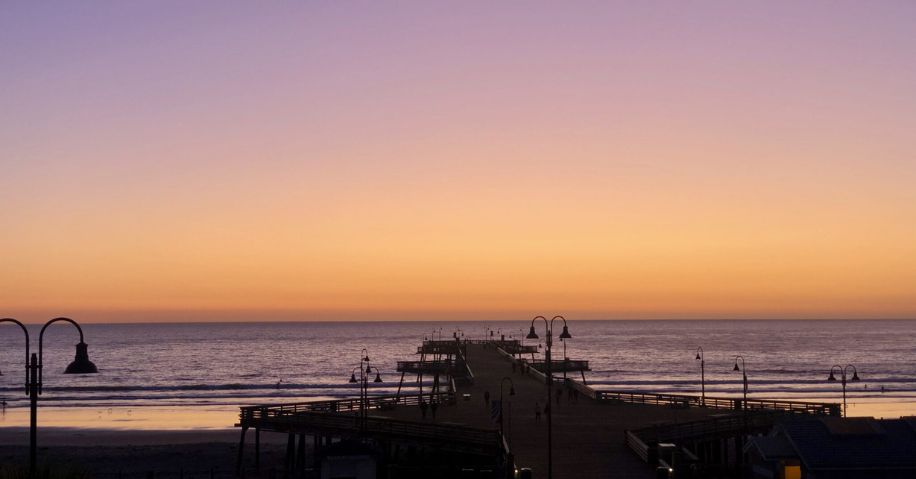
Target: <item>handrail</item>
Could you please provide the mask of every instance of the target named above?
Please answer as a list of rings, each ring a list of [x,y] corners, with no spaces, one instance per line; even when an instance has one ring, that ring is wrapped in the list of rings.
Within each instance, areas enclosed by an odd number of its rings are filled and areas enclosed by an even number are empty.
[[[400,372],[404,371],[408,372],[423,371],[437,371],[446,372],[456,366],[456,362],[451,360],[441,360],[437,361],[397,361],[396,370]]]
[[[309,412],[352,412],[360,410],[360,400],[358,397],[333,400],[311,401],[262,405],[240,406],[240,414],[243,420],[247,416],[253,416],[255,411],[276,411],[283,414],[295,414]],[[391,407],[402,405],[410,406],[419,405],[421,401],[436,399],[443,404],[451,404],[455,402],[455,392],[441,392],[428,394],[424,392],[422,400],[418,395],[389,395],[369,396],[367,404],[368,409],[387,409]]]
[[[393,435],[409,436],[415,438],[441,439],[450,442],[455,441],[492,447],[498,444],[498,431],[451,424],[445,425],[430,423],[374,417],[368,417],[365,421],[365,430],[369,432]],[[241,425],[251,427],[256,422],[260,426],[279,426],[306,423],[313,427],[330,428],[349,430],[356,430],[361,426],[353,420],[353,416],[344,414],[311,412],[301,412],[294,414],[272,414],[269,410],[266,414],[245,418]]]
[[[553,373],[567,371],[590,371],[589,365],[589,361],[585,360],[551,360],[552,367],[551,368]],[[536,360],[528,362],[531,367],[540,371],[546,370],[546,360]]]
[[[740,410],[744,408],[749,410],[776,411],[805,414],[839,416],[839,405],[835,403],[822,403],[798,401],[760,399],[749,399],[745,402],[742,398],[707,397],[703,398],[696,396],[672,394],[660,394],[636,391],[596,391],[596,399],[606,401],[611,400],[632,403],[660,405],[672,405],[686,407],[704,407],[716,409],[723,409]]]
[[[730,415],[723,417],[712,417],[693,421],[655,425],[629,431],[643,442],[649,444],[663,442],[681,442],[710,435],[728,435],[760,429],[769,429],[780,418],[785,416],[775,410],[744,415],[742,414]]]

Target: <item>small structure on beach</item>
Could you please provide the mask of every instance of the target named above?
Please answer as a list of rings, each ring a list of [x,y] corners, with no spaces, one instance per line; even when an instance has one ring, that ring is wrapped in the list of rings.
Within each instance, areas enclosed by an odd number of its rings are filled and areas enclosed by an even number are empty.
[[[751,439],[745,447],[752,478],[788,478],[792,477],[846,479],[869,477],[887,479],[916,478],[916,418],[890,419],[820,417],[793,420],[778,424],[770,435]]]

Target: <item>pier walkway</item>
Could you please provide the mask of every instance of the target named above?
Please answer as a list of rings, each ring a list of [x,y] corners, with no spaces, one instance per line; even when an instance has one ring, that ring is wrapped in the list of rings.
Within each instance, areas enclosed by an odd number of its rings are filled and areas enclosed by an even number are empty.
[[[490,406],[483,399],[488,391],[491,401],[500,399],[500,384],[504,403],[504,434],[518,466],[531,468],[534,478],[547,477],[547,423],[543,411],[546,397],[546,384],[534,369],[523,375],[519,366],[513,369],[511,360],[492,344],[467,344],[467,361],[474,374],[474,383],[457,386],[457,400],[453,406],[440,407],[434,420],[429,412],[424,420],[418,408],[401,408],[383,412],[385,416],[398,419],[499,429],[498,422],[493,419]],[[705,409],[676,409],[665,406],[598,401],[580,393],[577,400],[571,399],[561,380],[554,382],[554,392],[562,390],[561,402],[553,401],[553,474],[556,479],[589,477],[640,478],[654,477],[652,469],[627,448],[624,441],[624,431],[659,423],[700,419],[716,412]],[[509,397],[510,383],[505,377],[511,378],[516,394]],[[534,413],[538,407],[542,413],[539,421]],[[470,394],[470,400],[462,400],[465,394]]]
[[[530,468],[535,478],[548,477],[548,425],[544,410],[548,400],[545,374],[537,368],[500,348],[503,343],[466,341],[455,344],[454,364],[462,363],[462,381],[446,380],[447,389],[418,394],[400,392],[395,396],[369,396],[365,420],[358,414],[362,403],[359,399],[242,407],[239,425],[244,429],[253,428],[257,438],[261,431],[290,434],[289,456],[292,452],[293,436],[298,433],[302,450],[304,433],[343,438],[361,435],[386,442],[406,444],[428,444],[441,450],[463,451],[504,464],[507,458],[520,468]],[[597,391],[571,379],[564,382],[561,371],[554,371],[554,396],[551,400],[553,432],[553,474],[555,478],[655,478],[654,463],[660,460],[658,445],[675,441],[679,447],[690,446],[683,454],[696,462],[696,452],[716,462],[729,456],[727,440],[750,433],[763,432],[786,415],[803,414],[839,415],[836,404],[718,398],[615,391]],[[439,359],[423,364],[398,364],[399,370],[438,372],[434,367],[452,361]],[[493,405],[502,398],[503,424],[501,435],[498,408]],[[740,443],[734,443],[731,455],[740,449]]]

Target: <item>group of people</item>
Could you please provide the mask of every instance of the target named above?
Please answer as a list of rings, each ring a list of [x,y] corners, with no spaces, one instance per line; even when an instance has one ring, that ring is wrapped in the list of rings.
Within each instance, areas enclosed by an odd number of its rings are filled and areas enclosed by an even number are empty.
[[[555,400],[557,405],[561,404],[562,397],[565,389],[567,397],[567,401],[572,402],[578,402],[580,392],[573,386],[571,381],[565,380],[565,387],[557,387],[555,390]],[[524,361],[516,361],[512,360],[512,369],[513,373],[519,372],[524,375],[529,373],[530,369],[530,365]],[[538,401],[535,405],[535,417],[536,423],[540,421],[542,413],[548,413],[551,406],[549,401],[542,407]],[[489,391],[485,391],[483,397],[485,406],[490,404],[490,395]]]
[[[419,405],[421,412],[422,419],[426,419],[428,409],[430,412],[431,410],[432,418],[434,421],[436,418],[436,413],[439,405],[437,401],[434,401],[429,403],[424,400],[421,400]]]
[[[530,370],[530,366],[527,362],[521,361],[516,361],[512,360],[512,372],[514,373],[520,371],[522,375],[527,375]]]

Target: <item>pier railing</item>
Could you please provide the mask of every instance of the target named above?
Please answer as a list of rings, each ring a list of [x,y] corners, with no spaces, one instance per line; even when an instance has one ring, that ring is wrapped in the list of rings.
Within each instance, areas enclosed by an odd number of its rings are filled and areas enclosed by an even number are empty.
[[[361,406],[361,398],[346,398],[337,400],[312,401],[292,403],[250,406],[244,406],[240,408],[240,418],[243,424],[247,421],[264,419],[264,418],[289,416],[306,413],[344,413],[360,411]],[[422,401],[431,402],[435,401],[441,404],[455,404],[455,394],[453,390],[448,392],[418,395],[394,395],[370,396],[367,400],[367,410],[384,410],[399,406],[418,406]]]
[[[438,361],[398,361],[396,370],[399,372],[417,373],[418,372],[434,374],[434,373],[443,374],[447,374],[457,367],[456,361],[444,360]]]
[[[404,438],[417,441],[435,441],[452,445],[465,447],[471,445],[484,450],[498,451],[503,449],[502,438],[497,430],[482,429],[452,424],[442,425],[433,423],[399,420],[369,416],[362,421],[356,421],[352,415],[330,414],[307,411],[292,412],[287,409],[268,408],[264,410],[254,410],[251,417],[243,418],[242,427],[258,427],[262,429],[281,431],[299,430],[304,427],[327,431],[362,431],[366,434],[376,437],[382,436]]]
[[[718,409],[760,411],[776,411],[790,413],[835,416],[840,416],[839,404],[763,399],[750,399],[746,401],[740,398],[706,397],[705,400],[698,396],[670,394],[661,394],[632,391],[595,391],[596,400],[603,401],[617,401],[631,403],[659,405],[666,405],[678,407],[704,407]]]
[[[551,369],[552,373],[567,372],[590,371],[589,366],[589,362],[586,360],[551,360]],[[546,370],[546,361],[540,360],[528,361],[528,364],[533,368],[544,373]]]

